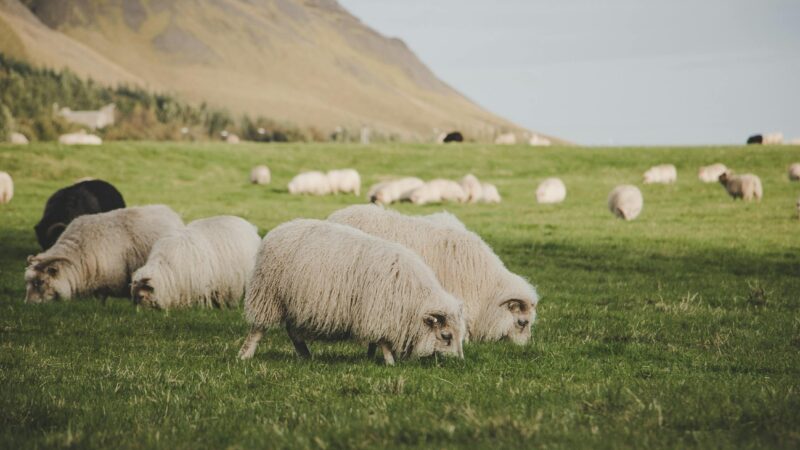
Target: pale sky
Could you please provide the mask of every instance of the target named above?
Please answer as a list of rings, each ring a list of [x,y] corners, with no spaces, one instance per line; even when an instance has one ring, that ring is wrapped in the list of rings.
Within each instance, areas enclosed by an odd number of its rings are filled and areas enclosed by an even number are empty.
[[[401,38],[444,81],[489,110],[527,128],[587,145],[672,145],[744,143],[749,133],[782,131],[786,139],[800,138],[800,0],[339,0],[345,8],[382,34]]]

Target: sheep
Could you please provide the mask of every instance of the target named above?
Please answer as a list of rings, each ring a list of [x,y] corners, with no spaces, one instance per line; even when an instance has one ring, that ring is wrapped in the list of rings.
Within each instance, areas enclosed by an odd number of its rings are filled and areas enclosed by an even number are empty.
[[[424,217],[405,215],[373,205],[356,205],[335,212],[328,217],[329,221],[348,225],[378,237],[406,246],[421,256],[424,262],[431,267],[445,290],[464,301],[468,339],[478,341],[492,341],[507,339],[519,345],[527,343],[531,336],[531,326],[535,320],[539,297],[534,287],[522,277],[509,271],[488,245],[476,233],[452,225],[452,220],[439,221]]]
[[[719,176],[719,181],[733,199],[741,198],[744,201],[750,201],[754,199],[760,201],[763,196],[763,191],[761,181],[759,177],[752,174],[734,175],[732,171],[728,170]]]
[[[353,169],[342,169],[340,170],[332,170],[327,172],[327,175],[330,187],[332,193],[336,194],[341,193],[352,193],[358,197],[360,194],[361,181],[359,173]]]
[[[534,146],[549,146],[552,144],[551,143],[550,139],[535,134],[534,133],[529,140],[529,145]]]
[[[467,196],[467,201],[470,203],[475,203],[481,200],[482,196],[482,186],[479,180],[472,174],[467,174],[461,179],[460,184]]]
[[[422,205],[429,203],[437,203],[447,201],[466,202],[468,197],[461,185],[455,181],[443,179],[434,179],[415,189],[410,194],[410,199],[413,204]]]
[[[543,204],[552,204],[564,202],[567,194],[566,187],[562,180],[558,178],[547,178],[538,185],[536,193],[537,202]]]
[[[763,135],[763,145],[778,145],[783,144],[784,136],[782,132],[774,132],[772,133],[768,133]]]
[[[677,178],[677,171],[675,166],[671,164],[663,164],[661,165],[653,166],[643,174],[644,184],[670,184],[675,182]]]
[[[25,135],[18,132],[14,132],[10,133],[9,138],[10,143],[18,145],[25,145],[29,144],[29,140],[28,139]]]
[[[110,211],[121,208],[125,208],[126,204],[120,192],[111,184],[102,180],[91,179],[82,181],[57,191],[48,199],[41,219],[34,227],[37,238],[42,250],[46,250],[52,246],[72,220],[83,215]]]
[[[464,138],[462,133],[458,131],[453,131],[445,134],[441,137],[440,142],[445,143],[460,143],[464,141]]]
[[[414,177],[407,177],[377,184],[371,187],[368,196],[370,202],[386,205],[399,201],[408,201],[412,192],[425,184],[421,179]]]
[[[501,203],[502,199],[495,185],[488,183],[482,183],[482,196],[481,201],[485,203]]]
[[[789,166],[788,173],[788,177],[790,181],[800,181],[800,163],[794,163]]]
[[[190,222],[185,228],[174,230],[160,239],[154,244],[146,263],[132,275],[131,296],[135,304],[141,304],[158,309],[166,309],[196,305],[207,307],[236,307],[243,295],[246,283],[254,264],[256,254],[261,241],[256,226],[239,217],[229,216],[219,216]]]
[[[260,185],[269,184],[271,180],[271,173],[269,168],[265,165],[259,165],[252,168],[250,174],[250,179],[251,183]]]
[[[614,215],[627,221],[632,220],[639,216],[643,208],[643,198],[641,192],[636,186],[630,185],[620,185],[613,189],[608,196],[608,208]]]
[[[0,171],[0,204],[5,204],[10,202],[13,197],[14,193],[14,187],[13,180],[10,175],[6,172]]]
[[[64,134],[59,137],[59,143],[65,145],[102,145],[102,139],[98,136],[92,134],[88,134],[85,130],[80,130],[79,132],[73,133]]]
[[[327,195],[331,193],[331,187],[328,178],[324,173],[317,171],[311,171],[298,174],[289,182],[288,187],[289,193],[293,195],[302,194],[323,195]]]
[[[25,274],[27,303],[41,303],[61,299],[65,300],[91,295],[99,297],[104,301],[107,296],[127,296],[132,273],[145,263],[152,247],[158,239],[183,226],[183,222],[177,214],[164,204],[120,209],[107,212],[80,216],[71,222],[53,247],[35,256],[29,256]]]
[[[496,138],[494,143],[498,145],[513,145],[517,143],[517,139],[514,133],[509,132],[509,133],[500,134]]]
[[[729,169],[722,163],[715,163],[708,166],[700,167],[698,171],[698,177],[702,182],[707,183],[714,183],[718,181],[720,175]]]
[[[387,365],[394,364],[394,353],[400,357],[420,357],[438,353],[463,357],[463,302],[444,290],[429,267],[407,248],[369,235],[348,226],[313,219],[297,219],[272,229],[263,239],[245,296],[245,315],[251,329],[239,353],[241,359],[251,358],[259,341],[268,327],[284,324],[299,357],[311,357],[305,341],[320,338],[337,340],[351,338],[380,345]]]

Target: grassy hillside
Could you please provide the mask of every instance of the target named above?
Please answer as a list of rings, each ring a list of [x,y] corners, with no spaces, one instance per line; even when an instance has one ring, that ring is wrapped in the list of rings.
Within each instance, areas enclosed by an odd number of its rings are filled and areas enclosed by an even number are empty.
[[[118,143],[97,148],[71,148],[39,144],[26,147],[0,146],[0,168],[13,174],[18,192],[11,203],[0,208],[0,448],[61,447],[100,448],[408,448],[596,448],[645,447],[796,448],[800,443],[800,310],[800,224],[794,208],[800,184],[787,181],[785,168],[800,157],[798,147],[605,149],[448,146],[243,145],[239,146]],[[511,269],[533,280],[542,295],[533,343],[525,348],[503,343],[470,344],[464,361],[436,359],[404,361],[392,369],[365,358],[365,348],[351,344],[312,344],[313,361],[298,361],[284,332],[270,333],[251,362],[235,359],[246,330],[241,311],[193,310],[162,313],[137,308],[119,298],[102,307],[95,299],[35,306],[22,304],[24,258],[38,249],[32,229],[50,192],[85,175],[113,181],[130,204],[167,203],[189,220],[222,213],[240,215],[256,223],[262,233],[294,217],[324,217],[340,207],[363,201],[353,197],[291,197],[284,186],[298,170],[357,167],[366,185],[390,176],[459,177],[468,172],[497,184],[505,202],[498,205],[397,206],[400,211],[423,214],[448,209],[485,238]],[[638,220],[628,223],[613,218],[605,209],[606,194],[618,183],[638,183],[645,168],[666,161],[678,165],[679,183],[669,186],[642,186],[646,207]],[[718,161],[762,176],[766,198],[759,205],[731,201],[719,185],[697,182],[696,167]],[[567,183],[568,197],[563,205],[539,206],[533,200],[537,181],[557,174]],[[259,162],[271,166],[274,182],[266,187],[247,184],[249,168]]]

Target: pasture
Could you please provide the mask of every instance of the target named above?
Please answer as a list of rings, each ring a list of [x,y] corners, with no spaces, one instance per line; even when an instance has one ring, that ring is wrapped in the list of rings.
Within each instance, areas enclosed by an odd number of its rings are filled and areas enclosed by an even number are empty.
[[[146,143],[114,143],[95,148],[68,148],[52,144],[0,147],[0,168],[14,176],[16,194],[11,203],[0,206],[0,448],[522,448],[691,448],[798,448],[800,442],[800,226],[795,210],[800,184],[787,181],[786,167],[800,158],[799,147],[619,148],[603,149],[408,145],[238,145]],[[419,214],[450,210],[488,242],[511,269],[533,280],[541,296],[532,344],[523,348],[504,343],[467,344],[465,361],[438,358],[401,362],[393,368],[366,358],[366,348],[353,344],[312,343],[312,361],[298,360],[283,329],[270,332],[250,362],[235,358],[247,330],[241,310],[193,310],[161,312],[137,308],[124,299],[110,299],[106,307],[91,299],[41,305],[23,304],[25,257],[38,251],[33,229],[51,192],[84,176],[103,178],[119,188],[129,205],[165,203],[189,220],[220,214],[240,215],[258,225],[261,233],[295,217],[323,218],[338,208],[365,200],[351,196],[310,197],[288,196],[285,183],[300,170],[354,167],[362,174],[363,190],[385,176],[460,177],[469,172],[497,185],[504,201],[497,205],[394,205],[400,212]],[[699,183],[697,167],[718,161],[762,177],[765,199],[760,203],[733,202],[720,185]],[[645,201],[643,213],[633,222],[618,221],[605,208],[608,191],[622,182],[640,185]],[[549,176],[561,176],[568,188],[567,200],[561,205],[537,205],[534,200],[537,182]],[[641,173],[658,163],[674,163],[679,171],[675,185],[641,185]],[[247,182],[251,166],[267,163],[273,173],[271,185],[257,187]]]

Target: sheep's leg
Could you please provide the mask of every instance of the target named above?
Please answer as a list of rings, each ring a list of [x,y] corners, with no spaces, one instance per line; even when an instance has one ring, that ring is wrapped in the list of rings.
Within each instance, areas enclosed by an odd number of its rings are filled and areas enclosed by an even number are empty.
[[[384,359],[386,365],[391,366],[395,364],[394,357],[392,353],[391,349],[388,344],[384,343],[381,343],[380,345],[383,352]]]
[[[253,326],[250,332],[246,338],[244,343],[242,347],[239,352],[239,358],[243,360],[252,358],[255,352],[258,343],[264,335],[264,330],[258,327]]]
[[[374,359],[376,352],[377,348],[377,344],[373,343],[369,343],[367,353],[368,359]]]
[[[295,348],[296,352],[301,358],[306,359],[310,358],[311,356],[310,352],[306,344],[301,337],[291,325],[287,324],[286,329],[287,329],[287,333]]]

